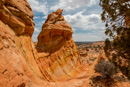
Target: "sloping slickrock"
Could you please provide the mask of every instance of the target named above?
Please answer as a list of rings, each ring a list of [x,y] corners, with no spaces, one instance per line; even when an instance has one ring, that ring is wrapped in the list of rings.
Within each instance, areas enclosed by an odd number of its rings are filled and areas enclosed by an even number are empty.
[[[37,60],[39,66],[41,70],[44,77],[45,78],[49,81],[63,80],[74,76],[78,71],[79,73],[80,67],[80,57],[79,52],[76,45],[73,40],[72,37],[73,32],[71,26],[66,21],[62,15],[62,11],[64,10],[59,9],[58,10],[49,14],[47,19],[43,25],[42,27],[42,31],[40,33],[38,37],[38,42],[36,48],[37,49],[39,53],[39,57]]]
[[[34,31],[34,27],[35,25],[33,21],[33,13],[31,8],[27,1],[28,0],[0,0],[0,87],[48,87],[46,86],[51,83],[49,83],[44,81],[53,81],[62,80],[70,78],[76,74],[80,71],[80,66],[79,53],[77,48],[72,38],[72,34],[73,32],[71,26],[65,21],[63,16],[62,15],[62,10],[58,9],[57,11],[50,14],[46,22],[43,26],[42,31],[39,36],[39,41],[37,44],[37,48],[39,52],[38,54],[36,50],[34,44],[32,40],[32,35]]]
[[[31,38],[32,35],[34,30],[33,13],[29,5],[26,0],[0,0],[0,87],[23,87],[27,86],[28,87],[32,87],[34,83],[36,84],[40,78],[42,78],[43,77],[39,68],[37,64],[36,60],[38,57],[38,56]]]

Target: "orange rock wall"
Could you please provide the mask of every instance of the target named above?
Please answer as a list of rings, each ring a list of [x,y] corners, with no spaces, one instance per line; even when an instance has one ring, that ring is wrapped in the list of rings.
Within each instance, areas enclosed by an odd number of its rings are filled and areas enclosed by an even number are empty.
[[[27,86],[31,87],[35,85],[36,86],[34,87],[39,87],[38,84],[39,84],[38,81],[40,81],[42,77],[42,76],[39,71],[41,71],[37,68],[38,66],[35,61],[32,61],[35,59],[29,60],[32,62],[26,61],[26,59],[25,58],[16,45],[16,37],[14,31],[12,31],[12,30],[9,26],[5,24],[0,20],[0,87],[22,87]],[[26,52],[26,51],[27,50],[23,51]],[[27,55],[27,53],[24,54]],[[34,66],[36,67],[33,67]],[[37,86],[36,85],[37,84]]]
[[[39,79],[43,77],[39,68],[36,62],[36,59],[38,56],[32,41],[31,37],[33,33],[34,30],[33,13],[29,5],[26,0],[0,0],[0,87],[17,87],[31,86],[38,81],[36,80]]]

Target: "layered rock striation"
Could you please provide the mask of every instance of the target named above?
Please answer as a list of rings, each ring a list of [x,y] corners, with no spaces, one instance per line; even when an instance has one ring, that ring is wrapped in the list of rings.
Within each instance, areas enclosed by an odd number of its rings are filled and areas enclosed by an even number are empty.
[[[38,42],[36,48],[38,50],[39,54],[39,58],[37,60],[39,66],[43,74],[43,76],[49,80],[55,81],[56,80],[61,80],[67,78],[69,78],[73,76],[79,71],[80,67],[80,59],[79,52],[76,45],[73,40],[72,37],[73,32],[71,26],[67,23],[62,15],[62,11],[64,10],[59,9],[58,10],[49,14],[47,20],[45,22],[42,27],[42,31],[40,33],[38,37]],[[45,76],[50,76],[49,78]]]
[[[17,35],[19,35],[24,34],[22,35],[29,34],[31,37],[32,35],[34,30],[34,26],[33,17],[34,16],[29,4],[28,4],[26,0],[1,0],[0,3],[0,20],[6,24],[7,24],[14,30]]]
[[[48,16],[48,18],[42,28],[42,30],[38,37],[38,42],[36,46],[37,50],[35,48],[34,44],[32,40],[32,35],[34,31],[34,27],[35,25],[33,19],[33,13],[31,8],[27,1],[28,0],[0,0],[0,87],[44,87],[46,82],[44,81],[53,81],[64,80],[72,77],[80,71],[80,66],[81,64],[78,50],[72,38],[73,31],[72,30],[71,26],[67,23],[62,15],[63,10],[59,9]]]
[[[43,77],[36,61],[36,59],[38,56],[34,46],[33,47],[33,42],[31,38],[32,35],[34,30],[33,13],[30,7],[30,6],[26,0],[0,0],[0,87],[23,87],[27,86],[32,87],[34,83],[36,83],[38,79],[39,77],[39,79]]]

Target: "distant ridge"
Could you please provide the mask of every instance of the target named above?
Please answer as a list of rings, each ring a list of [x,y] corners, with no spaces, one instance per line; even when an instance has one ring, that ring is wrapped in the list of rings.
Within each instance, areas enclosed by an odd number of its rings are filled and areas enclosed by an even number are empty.
[[[76,41],[74,42],[78,45],[83,44],[90,44],[88,43],[92,44],[91,43],[103,42],[105,41]]]

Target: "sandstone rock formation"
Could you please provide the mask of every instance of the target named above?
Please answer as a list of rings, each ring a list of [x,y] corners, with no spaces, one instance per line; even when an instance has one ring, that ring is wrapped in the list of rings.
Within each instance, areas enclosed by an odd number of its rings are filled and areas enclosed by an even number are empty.
[[[79,51],[80,55],[80,60],[81,62],[84,66],[89,64],[88,60],[89,61],[88,57],[87,59],[88,54],[86,50],[87,49],[82,48],[84,49],[80,49]]]
[[[36,50],[34,48],[33,43],[31,37],[33,33],[34,30],[33,13],[29,5],[26,0],[0,0],[0,87],[21,87],[30,86],[32,87],[34,83],[39,77],[39,79],[43,77],[39,68],[36,62],[37,54]]]
[[[105,54],[104,49],[101,49],[99,53],[98,60],[98,61],[105,60],[107,61],[108,59]]]
[[[80,52],[80,56],[85,57],[87,56],[87,52],[86,49],[80,49],[79,52]]]
[[[42,27],[42,31],[40,33],[38,37],[38,42],[36,47],[39,53],[39,58],[37,60],[39,66],[44,76],[49,80],[55,81],[56,80],[61,80],[63,79],[72,77],[75,73],[79,71],[80,67],[80,57],[77,47],[74,42],[72,38],[73,31],[72,30],[71,26],[67,23],[62,15],[62,11],[64,10],[59,9],[58,10],[50,14],[45,22]],[[50,76],[49,78],[45,76]]]
[[[14,30],[17,35],[25,34],[29,34],[31,36],[33,34],[34,28],[34,23],[32,17],[33,19],[33,12],[31,10],[30,6],[27,2],[26,0],[1,0],[0,3],[0,20],[1,20],[6,24],[7,24]]]
[[[33,43],[32,38],[31,38],[34,30],[33,13],[29,5],[26,0],[0,0],[0,87],[87,87],[85,86],[90,87],[89,81],[89,77],[94,73],[93,69],[94,65],[86,68],[83,72],[79,74],[74,77],[73,76],[78,73],[81,69],[80,55],[74,42],[72,38],[72,34],[73,32],[69,24],[65,21],[63,16],[62,15],[62,10],[58,9],[57,11],[52,13],[49,15],[47,20],[43,26],[42,31],[39,36],[38,39],[38,43],[35,44],[37,46],[38,54]],[[119,84],[120,85],[124,87],[128,87],[130,86],[125,83],[126,86]],[[83,53],[82,56],[88,55]],[[59,79],[60,81],[58,82],[52,82],[54,81],[58,81]],[[66,81],[61,81],[62,80],[65,80],[63,79],[67,79]],[[69,79],[69,78],[73,77],[73,79]]]
[[[36,51],[34,44],[32,40],[32,36],[34,29],[35,23],[34,25],[33,18],[33,13],[31,8],[27,1],[28,0],[0,0],[0,87],[47,87],[44,85],[48,85],[46,81],[53,81],[62,80],[70,78],[76,74],[80,71],[80,66],[79,53],[77,48],[72,38],[72,34],[73,32],[71,26],[65,21],[63,16],[62,15],[62,10],[59,9],[55,12],[51,13],[48,17],[48,18],[42,28],[42,32],[40,34],[38,38],[38,43],[36,44],[37,48],[37,50]],[[36,52],[38,51],[39,53]]]

